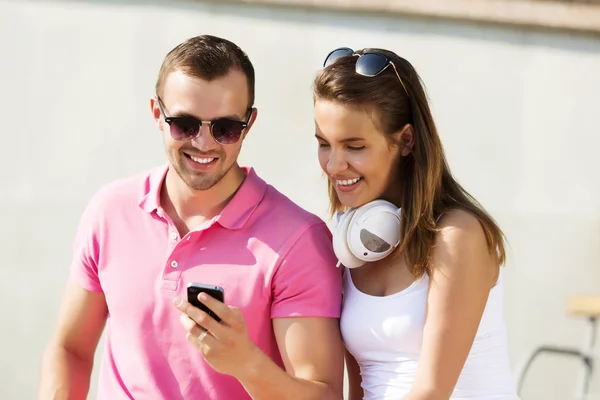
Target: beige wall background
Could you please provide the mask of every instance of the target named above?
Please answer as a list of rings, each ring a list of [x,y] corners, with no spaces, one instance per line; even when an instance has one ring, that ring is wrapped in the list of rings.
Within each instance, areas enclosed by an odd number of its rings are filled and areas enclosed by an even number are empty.
[[[564,302],[570,294],[600,293],[600,158],[597,153],[600,146],[600,38],[578,34],[425,19],[245,5],[212,4],[190,1],[34,1],[0,0],[0,105],[4,145],[0,147],[0,215],[4,228],[0,232],[0,296],[2,328],[0,332],[0,399],[35,399],[41,353],[52,331],[69,264],[72,238],[79,215],[98,186],[165,161],[161,140],[150,118],[149,101],[158,69],[165,54],[178,43],[193,35],[208,33],[227,37],[244,48],[256,66],[258,120],[244,146],[242,160],[296,202],[325,218],[327,205],[325,185],[318,167],[312,117],[311,82],[327,52],[338,46],[391,48],[411,61],[424,79],[454,175],[497,217],[510,241],[508,266],[505,270],[505,315],[509,331],[511,361],[515,364],[539,343],[578,345],[584,334],[583,323],[564,314]],[[527,381],[523,399],[561,400],[570,398],[576,380],[577,362],[544,356],[534,366]],[[596,371],[594,385],[599,394],[600,378]]]

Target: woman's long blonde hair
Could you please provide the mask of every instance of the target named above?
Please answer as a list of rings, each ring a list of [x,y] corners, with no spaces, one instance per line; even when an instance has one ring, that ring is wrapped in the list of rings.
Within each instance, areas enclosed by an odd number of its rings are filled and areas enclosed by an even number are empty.
[[[505,263],[504,235],[495,221],[484,209],[453,177],[450,171],[421,80],[416,71],[408,61],[389,51],[380,49],[364,49],[356,54],[375,51],[387,55],[394,64],[402,80],[403,86],[391,67],[374,77],[361,76],[355,72],[356,56],[342,57],[319,72],[314,82],[314,99],[331,101],[355,107],[360,106],[374,109],[381,130],[387,135],[391,143],[396,140],[394,135],[409,123],[413,126],[414,145],[410,154],[400,160],[398,185],[400,185],[402,215],[401,234],[402,240],[397,252],[405,255],[412,274],[417,279],[432,266],[431,256],[438,228],[435,219],[446,211],[452,209],[464,209],[472,214],[481,222],[490,252],[495,252],[499,266]],[[344,209],[330,180],[328,189],[332,213]]]

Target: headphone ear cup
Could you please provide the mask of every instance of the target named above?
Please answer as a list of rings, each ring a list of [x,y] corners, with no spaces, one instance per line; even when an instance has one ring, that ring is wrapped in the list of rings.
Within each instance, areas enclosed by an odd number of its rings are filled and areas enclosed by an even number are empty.
[[[382,200],[378,200],[367,204],[356,210],[348,229],[348,247],[353,254],[365,262],[371,262],[380,260],[386,257],[396,248],[400,241],[400,214],[398,208],[391,203]]]
[[[352,252],[348,245],[348,228],[355,214],[355,209],[344,213],[339,213],[336,215],[335,224],[333,232],[333,246],[334,252],[340,263],[347,268],[356,268],[362,266],[365,262],[357,258]]]

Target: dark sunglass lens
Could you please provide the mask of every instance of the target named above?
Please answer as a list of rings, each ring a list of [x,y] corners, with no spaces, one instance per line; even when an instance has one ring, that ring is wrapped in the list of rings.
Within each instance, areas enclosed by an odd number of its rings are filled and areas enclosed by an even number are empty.
[[[368,53],[363,55],[357,60],[356,67],[356,72],[362,75],[371,77],[378,74],[389,64],[389,60],[384,55],[376,53]]]
[[[354,54],[354,50],[347,48],[342,48],[332,51],[326,58],[323,66],[324,68],[328,66],[334,62],[338,59],[342,57],[350,56]]]
[[[236,142],[240,139],[243,128],[242,123],[238,121],[229,120],[225,119],[215,120],[212,126],[212,134],[215,140],[216,141],[222,144],[231,144]]]
[[[171,134],[173,138],[177,140],[181,140],[185,141],[194,138],[198,134],[200,126],[200,121],[192,118],[173,118],[170,125]]]

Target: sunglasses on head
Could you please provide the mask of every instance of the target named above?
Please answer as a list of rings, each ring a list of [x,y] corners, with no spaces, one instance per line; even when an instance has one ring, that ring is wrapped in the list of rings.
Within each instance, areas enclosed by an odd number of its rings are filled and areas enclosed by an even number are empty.
[[[191,116],[184,116],[170,117],[165,114],[162,101],[157,94],[158,105],[166,123],[170,126],[170,132],[173,139],[180,141],[190,141],[196,138],[200,133],[201,128],[204,123],[209,124],[210,132],[215,141],[221,144],[232,144],[237,142],[241,137],[244,130],[248,125],[251,115],[246,122],[228,118],[221,118],[210,121],[203,121]],[[252,111],[251,107],[246,111]]]
[[[323,68],[324,68],[330,65],[340,58],[350,56],[357,56],[359,57],[356,63],[356,73],[369,77],[373,77],[378,75],[391,65],[401,84],[408,96],[408,92],[401,78],[393,61],[386,55],[380,52],[369,52],[361,54],[355,53],[355,51],[347,47],[343,47],[331,51],[327,56],[323,64]]]

